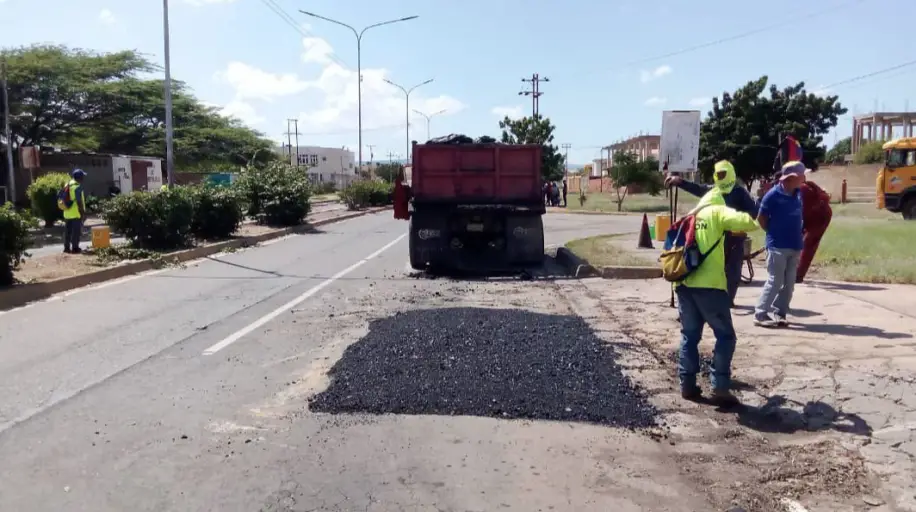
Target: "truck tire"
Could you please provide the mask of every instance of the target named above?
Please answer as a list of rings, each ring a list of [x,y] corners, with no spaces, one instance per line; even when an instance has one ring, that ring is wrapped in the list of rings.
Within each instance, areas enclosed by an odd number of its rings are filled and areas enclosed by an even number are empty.
[[[916,220],[916,196],[911,196],[906,198],[901,208],[902,217],[906,220]]]
[[[423,261],[419,248],[419,229],[416,224],[413,217],[412,217],[409,222],[408,247],[409,245],[409,263],[414,270],[422,271],[426,269],[426,261]]]
[[[541,216],[522,215],[510,218],[508,222],[507,237],[507,247],[510,263],[514,265],[531,266],[537,266],[543,263],[544,251],[544,237],[543,220]],[[517,229],[523,229],[527,234],[523,237],[518,237],[515,233]]]

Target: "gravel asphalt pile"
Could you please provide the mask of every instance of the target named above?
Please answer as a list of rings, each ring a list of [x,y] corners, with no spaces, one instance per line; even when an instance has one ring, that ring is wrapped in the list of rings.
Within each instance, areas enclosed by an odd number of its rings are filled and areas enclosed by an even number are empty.
[[[411,311],[371,322],[368,335],[349,347],[329,373],[331,380],[329,388],[311,399],[310,409],[317,412],[342,413],[463,415],[586,422],[628,428],[644,428],[656,425],[657,412],[617,365],[615,351],[595,335],[589,326],[579,317],[541,314],[520,310],[469,308],[448,308]]]

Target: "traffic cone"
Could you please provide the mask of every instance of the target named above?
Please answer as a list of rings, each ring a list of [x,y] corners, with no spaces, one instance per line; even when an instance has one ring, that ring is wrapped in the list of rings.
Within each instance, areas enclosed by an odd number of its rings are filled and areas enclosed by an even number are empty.
[[[654,247],[652,243],[650,234],[648,221],[647,214],[644,213],[642,224],[639,235],[638,248],[644,248],[653,249]]]

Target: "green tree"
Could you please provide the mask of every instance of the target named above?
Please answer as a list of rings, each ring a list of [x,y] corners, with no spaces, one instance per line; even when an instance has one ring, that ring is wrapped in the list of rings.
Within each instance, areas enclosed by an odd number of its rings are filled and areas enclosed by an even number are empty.
[[[543,146],[542,161],[542,175],[546,181],[555,181],[560,179],[564,176],[563,155],[559,153],[557,146],[553,145],[555,126],[551,124],[549,118],[535,117],[524,117],[513,121],[507,115],[498,125],[502,131],[501,142],[511,144],[539,144]]]
[[[839,140],[831,149],[827,151],[824,162],[828,164],[838,164],[844,162],[846,156],[851,154],[852,138],[847,136],[846,138]]]
[[[477,143],[486,144],[490,144],[499,142],[495,138],[487,135],[483,135],[485,136],[482,136],[477,139]]]
[[[404,168],[402,164],[396,163],[383,163],[378,165],[375,171],[375,175],[377,176],[387,183],[393,183],[399,174]]]
[[[881,163],[885,161],[885,152],[882,147],[885,141],[872,141],[862,145],[854,156],[854,164],[868,164]]]
[[[614,153],[612,165],[608,172],[616,192],[616,200],[618,211],[622,211],[622,206],[631,188],[638,188],[653,196],[659,195],[663,188],[663,178],[658,169],[658,162],[651,158],[640,162],[634,153],[626,152]]]
[[[803,82],[781,89],[774,85],[769,86],[769,95],[764,95],[769,77],[765,76],[746,84],[733,93],[723,93],[721,99],[714,97],[711,111],[701,125],[699,168],[705,179],[710,179],[714,163],[725,158],[733,163],[739,176],[747,183],[770,174],[781,137],[792,135],[799,141],[804,151],[804,163],[810,168],[815,168],[824,155],[823,136],[836,126],[839,117],[847,112],[835,96],[821,97],[806,91]]]

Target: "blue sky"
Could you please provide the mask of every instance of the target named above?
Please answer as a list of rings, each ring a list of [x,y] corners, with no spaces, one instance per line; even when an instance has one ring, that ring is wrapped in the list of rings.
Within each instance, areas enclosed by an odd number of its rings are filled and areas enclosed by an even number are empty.
[[[173,77],[187,82],[201,100],[219,106],[276,140],[285,139],[286,118],[299,118],[300,144],[357,148],[356,45],[354,35],[344,28],[300,14],[302,8],[358,27],[415,14],[416,20],[370,30],[363,41],[363,145],[374,145],[375,160],[405,153],[403,93],[382,80],[386,78],[407,87],[434,78],[411,94],[411,107],[430,114],[447,110],[432,120],[432,136],[453,133],[498,135],[499,113],[530,113],[531,99],[518,96],[524,77],[536,72],[552,80],[542,86],[540,111],[557,125],[557,143],[571,143],[570,163],[584,163],[598,156],[598,146],[641,132],[660,132],[662,109],[708,108],[707,99],[766,74],[779,86],[804,80],[811,90],[916,59],[905,20],[916,20],[916,3],[912,0],[820,0],[809,2],[774,0],[765,3],[729,0],[554,1],[538,0],[402,0],[394,3],[363,0],[271,0],[294,20],[292,27],[266,5],[270,0],[170,0]],[[134,48],[162,63],[161,1],[43,0],[37,12],[34,0],[0,0],[0,47],[47,42],[106,51]],[[903,109],[915,93],[914,66],[834,88],[851,113]],[[784,27],[666,58],[648,59],[775,24],[787,19]],[[426,121],[412,113],[411,138],[426,140]],[[852,118],[846,117],[837,129],[836,138],[850,135]],[[812,12],[816,16],[791,23]]]

